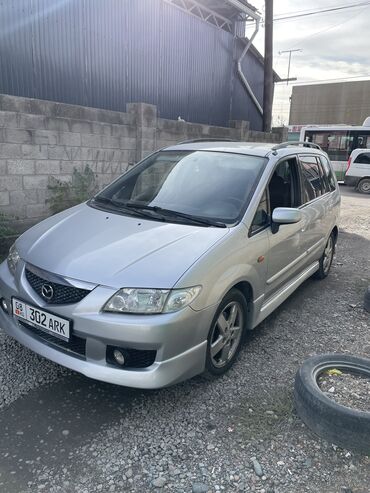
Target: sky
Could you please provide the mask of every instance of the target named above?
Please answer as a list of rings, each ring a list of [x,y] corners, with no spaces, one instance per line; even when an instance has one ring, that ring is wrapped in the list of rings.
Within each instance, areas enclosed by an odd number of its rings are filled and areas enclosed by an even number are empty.
[[[289,124],[289,98],[291,94],[293,84],[331,79],[337,80],[342,79],[357,80],[370,79],[370,45],[369,41],[370,7],[370,1],[368,5],[335,12],[328,12],[294,19],[274,21],[274,70],[283,78],[287,78],[288,60],[288,54],[278,54],[281,50],[302,49],[302,52],[292,53],[290,77],[297,77],[297,82],[275,84],[275,89],[273,113],[273,125]],[[274,19],[287,15],[292,15],[300,11],[305,12],[361,3],[361,0],[313,0],[309,2],[301,0],[274,0]],[[260,53],[264,54],[264,29],[263,24],[254,42]],[[251,0],[251,4],[264,13],[264,0]],[[247,28],[247,36],[253,32],[253,25]]]

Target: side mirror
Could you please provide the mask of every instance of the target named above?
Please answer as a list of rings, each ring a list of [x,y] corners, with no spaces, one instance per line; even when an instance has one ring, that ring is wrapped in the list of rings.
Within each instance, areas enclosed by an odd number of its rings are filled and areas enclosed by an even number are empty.
[[[293,208],[286,208],[282,207],[280,208],[275,208],[272,214],[272,232],[275,233],[279,230],[279,226],[283,224],[292,224],[300,222],[302,219],[302,213],[299,209]]]

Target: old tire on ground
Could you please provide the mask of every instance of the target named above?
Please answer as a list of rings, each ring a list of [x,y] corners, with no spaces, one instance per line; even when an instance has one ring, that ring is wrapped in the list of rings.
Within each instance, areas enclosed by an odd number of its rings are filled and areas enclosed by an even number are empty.
[[[370,178],[364,178],[358,183],[357,188],[357,190],[361,193],[366,194],[370,194]]]
[[[370,360],[345,354],[326,354],[313,357],[306,360],[299,369],[295,377],[294,396],[296,411],[305,424],[314,432],[331,443],[335,444],[347,449],[363,453],[370,454],[370,412],[360,411],[346,407],[337,403],[322,392],[317,383],[318,376],[324,371],[333,368],[344,370],[370,378]]]

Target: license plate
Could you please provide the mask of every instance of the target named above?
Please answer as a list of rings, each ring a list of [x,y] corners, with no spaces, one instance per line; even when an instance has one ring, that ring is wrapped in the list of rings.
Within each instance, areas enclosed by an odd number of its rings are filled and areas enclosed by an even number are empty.
[[[70,328],[71,322],[68,320],[55,315],[38,308],[37,308],[15,298],[13,298],[12,301],[13,314],[14,316],[27,322],[27,324],[42,330],[64,340],[68,341],[70,336]]]

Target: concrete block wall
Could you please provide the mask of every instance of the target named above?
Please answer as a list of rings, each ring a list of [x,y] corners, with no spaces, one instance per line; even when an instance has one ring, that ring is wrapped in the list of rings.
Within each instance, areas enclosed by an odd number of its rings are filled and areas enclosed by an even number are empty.
[[[158,118],[157,107],[142,103],[127,104],[127,113],[85,107],[54,102],[4,95],[0,95],[0,211],[12,219],[12,223],[17,231],[21,231],[50,214],[47,200],[50,196],[49,186],[53,177],[65,182],[71,182],[74,169],[81,171],[88,165],[94,173],[98,189],[102,188],[137,162],[155,150],[181,141],[199,138],[225,138],[234,140],[279,142],[286,140],[281,129],[271,134],[250,131],[248,122],[230,122],[230,127],[226,128]]]
[[[5,95],[0,95],[0,211],[15,220],[12,222],[21,230],[47,216],[50,212],[47,200],[51,193],[48,187],[53,177],[65,182],[71,182],[74,168],[81,171],[88,165],[94,172],[98,188],[102,188],[136,162],[136,142],[137,132],[135,114],[123,113]]]

